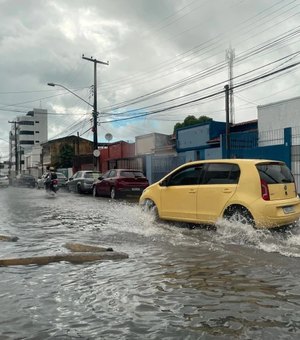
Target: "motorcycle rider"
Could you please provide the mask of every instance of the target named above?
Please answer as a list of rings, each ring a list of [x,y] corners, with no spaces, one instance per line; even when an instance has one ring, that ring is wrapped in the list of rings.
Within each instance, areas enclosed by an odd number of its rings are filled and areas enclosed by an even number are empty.
[[[45,177],[45,188],[46,190],[50,190],[51,189],[52,181],[55,179],[57,179],[57,175],[55,171],[54,167],[47,167],[47,171],[48,171],[47,175]]]

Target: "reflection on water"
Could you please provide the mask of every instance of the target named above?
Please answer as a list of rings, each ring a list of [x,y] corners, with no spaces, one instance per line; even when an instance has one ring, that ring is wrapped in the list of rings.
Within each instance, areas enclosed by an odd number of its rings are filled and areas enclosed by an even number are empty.
[[[16,189],[11,188],[0,192],[0,234],[19,236],[18,242],[1,242],[1,257],[24,256],[51,254],[65,251],[63,244],[71,241],[109,246],[129,254],[129,259],[112,262],[98,262],[76,265],[62,262],[41,266],[2,267],[0,285],[1,316],[0,321],[0,339],[203,339],[260,339],[279,338],[298,339],[300,335],[299,280],[300,226],[284,233],[253,229],[243,225],[233,225],[221,220],[216,230],[201,228],[186,228],[167,223],[154,223],[151,217],[141,212],[136,202],[117,201],[85,195],[81,196],[60,192],[55,199],[47,199],[42,190]]]

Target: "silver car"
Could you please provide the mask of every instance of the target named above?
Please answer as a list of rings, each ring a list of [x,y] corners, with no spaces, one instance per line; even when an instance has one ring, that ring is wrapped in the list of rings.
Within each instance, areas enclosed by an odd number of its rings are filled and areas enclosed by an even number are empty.
[[[66,188],[66,184],[68,179],[67,178],[63,173],[57,172],[55,173],[57,174],[58,186],[60,188]],[[44,188],[44,184],[45,178],[47,174],[48,173],[45,173],[41,176],[43,177],[38,178],[37,183],[37,189]]]
[[[69,180],[67,183],[67,187],[71,192],[84,193],[92,193],[93,183],[102,175],[101,172],[90,170],[85,170],[83,171],[79,171],[74,174]]]

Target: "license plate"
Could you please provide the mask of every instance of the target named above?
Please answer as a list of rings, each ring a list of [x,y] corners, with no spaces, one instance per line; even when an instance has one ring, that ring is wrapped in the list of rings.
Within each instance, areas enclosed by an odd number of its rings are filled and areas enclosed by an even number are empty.
[[[132,191],[140,191],[140,188],[132,188]]]
[[[285,214],[293,213],[294,211],[294,207],[292,206],[285,206],[287,207],[283,207],[283,210]]]

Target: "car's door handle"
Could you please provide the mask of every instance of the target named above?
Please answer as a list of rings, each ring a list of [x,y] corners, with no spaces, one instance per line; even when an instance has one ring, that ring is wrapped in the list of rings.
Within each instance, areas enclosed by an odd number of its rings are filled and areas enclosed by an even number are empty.
[[[195,189],[191,189],[190,188],[189,193],[194,193],[192,194],[196,193],[196,190]]]
[[[232,191],[233,190],[229,188],[225,188],[224,190],[223,188],[223,193],[231,193]]]

